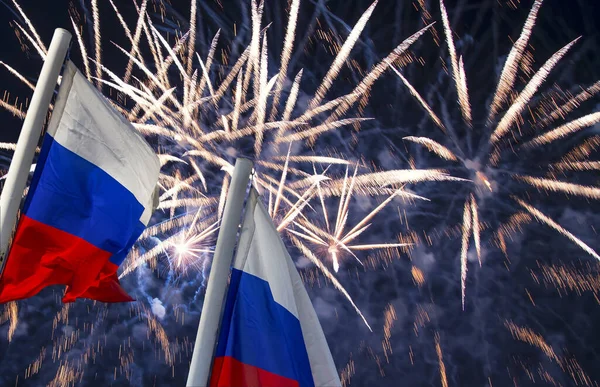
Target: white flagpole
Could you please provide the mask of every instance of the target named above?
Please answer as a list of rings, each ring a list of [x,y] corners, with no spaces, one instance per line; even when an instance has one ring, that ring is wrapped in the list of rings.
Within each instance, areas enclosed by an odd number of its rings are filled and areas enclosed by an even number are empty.
[[[71,33],[61,28],[55,30],[47,55],[43,65],[26,114],[11,163],[7,174],[5,184],[0,196],[0,275],[4,265],[4,259],[11,235],[13,230],[35,151],[57,82],[71,39]]]
[[[187,381],[187,387],[204,387],[208,386],[209,379],[224,299],[227,287],[227,282],[232,261],[247,187],[253,164],[249,159],[237,158],[225,205],[213,259],[193,353]]]

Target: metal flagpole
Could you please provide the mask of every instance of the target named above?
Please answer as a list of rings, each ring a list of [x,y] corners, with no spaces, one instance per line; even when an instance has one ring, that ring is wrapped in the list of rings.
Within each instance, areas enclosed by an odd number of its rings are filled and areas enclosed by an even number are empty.
[[[60,28],[55,30],[45,61],[43,65],[26,114],[11,163],[7,174],[5,184],[0,196],[0,275],[4,266],[4,259],[7,252],[9,241],[13,230],[35,151],[57,82],[71,39],[71,34],[66,30]]]
[[[237,158],[222,217],[221,225],[216,245],[203,306],[187,381],[187,387],[208,387],[209,378],[221,316],[222,308],[227,287],[227,282],[236,243],[236,238],[241,217],[247,186],[253,165],[252,161],[242,158]]]

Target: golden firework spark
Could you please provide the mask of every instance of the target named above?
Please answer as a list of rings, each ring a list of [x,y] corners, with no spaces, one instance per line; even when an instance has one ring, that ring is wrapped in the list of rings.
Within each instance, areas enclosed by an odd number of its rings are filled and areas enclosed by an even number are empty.
[[[543,337],[527,327],[520,326],[511,321],[505,321],[505,327],[510,331],[514,338],[521,341],[538,348],[551,360],[560,366],[562,370],[568,374],[576,385],[581,385],[590,386],[594,385],[591,379],[583,370],[575,358],[571,356],[561,356],[557,355],[554,349],[545,341]]]
[[[435,344],[436,352],[438,359],[440,378],[443,387],[448,387],[448,383],[446,374],[446,370],[445,365],[443,359],[443,354],[441,349],[439,333],[436,332],[435,337]]]
[[[8,303],[4,305],[4,311],[0,317],[0,325],[4,323],[5,321],[9,321],[8,335],[7,336],[9,342],[11,342],[17,327],[18,323],[18,307],[17,302],[13,301]]]

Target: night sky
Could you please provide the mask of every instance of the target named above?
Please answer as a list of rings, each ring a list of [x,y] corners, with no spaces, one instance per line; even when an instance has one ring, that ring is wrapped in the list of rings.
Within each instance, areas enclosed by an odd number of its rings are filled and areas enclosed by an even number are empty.
[[[483,263],[480,268],[471,241],[465,311],[461,310],[460,259],[463,186],[457,183],[408,184],[407,189],[432,200],[411,205],[399,202],[374,219],[361,244],[392,240],[409,225],[422,238],[411,254],[399,254],[389,261],[364,253],[358,258],[375,264],[361,266],[352,258],[343,262],[338,277],[374,329],[369,332],[346,299],[316,272],[298,250],[289,251],[310,280],[308,290],[328,340],[338,369],[350,376],[349,386],[445,386],[440,376],[440,349],[448,386],[597,385],[600,381],[600,338],[595,331],[600,314],[600,265],[589,255],[549,227],[533,220],[509,241],[506,257],[493,240],[491,231],[482,240]],[[175,279],[162,262],[157,271],[145,266],[123,280],[123,287],[139,301],[130,305],[102,305],[80,299],[60,316],[62,287],[53,287],[28,300],[19,301],[19,321],[12,341],[8,341],[9,328],[0,305],[0,386],[42,386],[56,383],[64,370],[73,373],[76,386],[172,386],[185,384],[202,303],[208,267],[197,268]],[[459,141],[470,139],[477,152],[491,100],[506,56],[519,33],[534,1],[524,0],[448,0],[446,4],[459,54],[463,56],[473,110],[473,129],[462,129],[449,64],[438,1],[380,1],[350,57],[356,66],[345,66],[325,99],[332,99],[352,90],[370,68],[424,24],[419,4],[424,3],[441,41],[429,32],[410,48],[413,58],[402,72],[446,123],[452,122]],[[469,168],[453,167],[422,149],[401,139],[407,136],[427,136],[451,148],[452,142],[440,132],[396,76],[389,70],[372,88],[369,103],[360,114],[373,118],[356,134],[326,136],[315,144],[315,150],[346,152],[349,159],[364,159],[373,169],[446,168],[451,175],[471,180]],[[580,35],[580,41],[554,69],[537,96],[557,88],[575,93],[599,80],[600,72],[600,31],[596,23],[600,14],[599,0],[545,0],[527,50],[535,71],[555,52]],[[597,201],[523,188],[502,174],[502,169],[522,172],[553,163],[577,144],[600,134],[598,123],[541,151],[522,156],[510,153],[492,176],[495,192],[481,198],[480,215],[488,230],[497,228],[512,214],[511,193],[527,199],[598,252],[599,208]],[[329,11],[313,23],[318,1],[303,0],[300,7],[297,38],[305,47],[292,57],[288,78],[304,68],[299,101],[308,102],[334,57],[315,36],[315,30],[333,28],[343,39],[370,3],[366,1],[323,1]],[[222,28],[219,49],[231,50],[237,32],[251,27],[243,23],[250,1],[205,0],[199,8],[196,50],[205,57],[213,35]],[[47,44],[55,27],[71,30],[70,13],[80,24],[91,16],[89,0],[20,0],[20,5]],[[34,82],[42,62],[34,49],[21,47],[12,22],[21,20],[11,0],[0,0],[0,59]],[[104,65],[122,75],[126,60],[111,42],[130,48],[108,1],[100,0]],[[268,23],[270,77],[275,75],[288,16],[282,1],[266,0],[263,27]],[[149,13],[164,36],[189,29],[189,0],[168,0],[163,9],[168,16],[161,20],[159,7],[149,6]],[[26,100],[32,93],[4,68],[0,68],[0,92],[10,91],[9,103]],[[544,275],[542,267],[553,266],[583,274],[576,286],[557,288]],[[22,122],[0,108],[0,142],[15,142]],[[514,335],[514,326],[527,327],[552,347],[560,361]],[[132,1],[115,1],[131,29],[137,16]],[[598,187],[597,171],[568,176],[571,182]],[[597,96],[583,103],[570,119],[600,110]],[[369,197],[351,201],[357,213],[382,202]],[[167,365],[160,336],[168,340],[176,360]],[[91,23],[83,24],[87,47],[94,47]],[[515,88],[519,92],[532,74],[522,70]],[[96,345],[95,357],[80,365],[77,359]],[[73,45],[70,58],[82,69],[80,50]],[[6,170],[10,152],[0,150],[0,170]],[[208,182],[211,195],[219,195],[220,181]],[[154,329],[145,314],[160,322],[163,334]],[[169,211],[159,211],[153,221],[166,220]],[[395,206],[406,211],[406,222],[399,219]],[[415,272],[423,273],[426,283],[419,284]],[[249,143],[241,142],[237,151],[245,153]],[[590,152],[589,161],[598,160],[598,150]],[[26,371],[41,360],[39,372]],[[106,86],[102,92],[113,97],[117,94]],[[235,42],[243,48],[249,41]],[[383,344],[389,336],[390,350]],[[560,278],[567,283],[566,271]]]

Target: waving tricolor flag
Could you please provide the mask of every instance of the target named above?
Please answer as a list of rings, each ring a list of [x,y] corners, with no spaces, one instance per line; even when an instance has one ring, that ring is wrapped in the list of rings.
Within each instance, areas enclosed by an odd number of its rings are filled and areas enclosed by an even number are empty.
[[[251,189],[247,204],[231,275],[208,385],[212,387],[303,387],[316,386],[329,387],[342,386],[319,321],[299,275],[278,233],[255,190]],[[202,381],[188,379],[188,386],[203,386]]]
[[[296,268],[270,218],[253,188],[247,203],[245,216],[234,262],[210,382],[211,387],[252,387],[256,386],[279,387],[340,386],[340,380],[319,321]]]
[[[0,281],[0,303],[33,296],[46,286],[60,284],[67,285],[67,290],[62,302],[71,302],[78,298],[88,298],[105,302],[119,302],[132,300],[120,286],[115,272],[149,221],[153,205],[153,196],[160,168],[159,160],[151,148],[137,132],[84,77],[71,62],[67,61],[59,92],[18,226]]]

